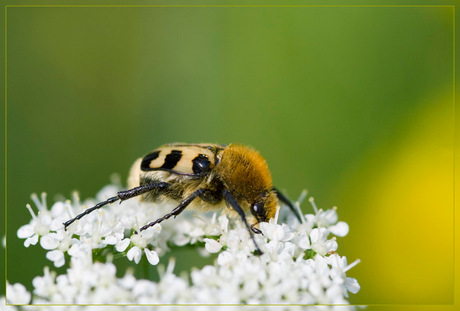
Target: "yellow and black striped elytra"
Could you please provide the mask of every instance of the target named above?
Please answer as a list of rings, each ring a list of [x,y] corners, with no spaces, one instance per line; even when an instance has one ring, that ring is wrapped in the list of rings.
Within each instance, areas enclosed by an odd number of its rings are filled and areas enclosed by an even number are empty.
[[[169,171],[179,175],[200,176],[211,170],[211,160],[215,166],[217,158],[217,153],[223,149],[223,146],[211,145],[201,146],[203,145],[194,145],[175,144],[171,145],[167,145],[151,152],[142,159],[141,166],[141,171]]]
[[[290,201],[273,187],[271,175],[265,160],[257,151],[249,147],[235,144],[224,145],[208,144],[169,144],[160,147],[135,161],[130,171],[128,182],[129,189],[118,192],[115,196],[92,207],[64,223],[66,228],[75,221],[103,206],[118,201],[123,201],[137,196],[144,201],[170,201],[177,202],[177,207],[162,217],[141,227],[140,231],[144,230],[173,216],[177,216],[186,208],[204,211],[224,209],[228,208],[241,218],[246,226],[259,254],[262,253],[254,239],[253,233],[262,233],[258,228],[258,223],[267,221],[275,216],[278,199],[286,204],[300,220],[300,216]]]

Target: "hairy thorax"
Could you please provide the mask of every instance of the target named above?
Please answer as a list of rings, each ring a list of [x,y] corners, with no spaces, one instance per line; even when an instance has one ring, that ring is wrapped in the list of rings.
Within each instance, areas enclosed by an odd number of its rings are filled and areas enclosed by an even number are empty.
[[[235,145],[230,145],[224,149],[220,163],[216,167],[217,174],[219,174],[225,186],[231,193],[237,197],[245,198],[250,203],[257,201],[262,193],[269,191],[272,187],[272,178],[267,164],[265,160],[258,152],[251,148],[245,146]]]

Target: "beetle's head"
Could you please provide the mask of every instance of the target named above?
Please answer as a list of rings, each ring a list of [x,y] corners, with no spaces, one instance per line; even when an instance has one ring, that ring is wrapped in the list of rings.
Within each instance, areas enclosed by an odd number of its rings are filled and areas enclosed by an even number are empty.
[[[252,203],[250,209],[253,216],[257,219],[257,223],[264,222],[268,222],[270,219],[275,217],[277,206],[277,197],[274,191],[265,191],[262,195],[258,197],[256,201]]]

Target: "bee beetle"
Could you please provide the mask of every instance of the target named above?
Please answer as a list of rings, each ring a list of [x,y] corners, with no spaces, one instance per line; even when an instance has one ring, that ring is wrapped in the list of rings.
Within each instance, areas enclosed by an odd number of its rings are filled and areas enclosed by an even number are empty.
[[[143,157],[136,160],[131,169],[128,181],[129,190],[119,191],[117,195],[97,204],[64,223],[65,228],[93,211],[113,202],[126,200],[138,196],[144,201],[173,201],[179,204],[169,213],[160,218],[141,227],[140,232],[173,216],[179,215],[185,208],[205,211],[221,209],[225,206],[234,210],[242,219],[259,254],[263,254],[254,238],[253,233],[262,233],[258,228],[259,223],[267,221],[275,216],[278,199],[289,207],[300,221],[300,216],[290,201],[276,189],[272,186],[272,178],[265,159],[255,150],[249,147],[236,144],[223,145],[209,144],[170,144],[162,146]],[[253,217],[246,218],[247,211],[251,213]]]

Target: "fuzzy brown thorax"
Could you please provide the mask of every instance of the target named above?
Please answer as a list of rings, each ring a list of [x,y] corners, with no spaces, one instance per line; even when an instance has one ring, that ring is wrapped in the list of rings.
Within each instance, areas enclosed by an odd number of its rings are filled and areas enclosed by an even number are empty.
[[[265,219],[267,220],[273,217],[276,210],[277,201],[276,196],[271,189],[273,188],[271,174],[265,159],[255,150],[249,147],[245,146],[230,144],[223,150],[219,164],[215,168],[222,179],[225,186],[234,196],[238,198],[243,208],[248,209],[253,203],[261,203],[267,211]]]
[[[272,178],[265,159],[255,150],[246,146],[236,145],[230,144],[222,151],[222,157],[219,163],[216,167],[225,185],[233,194],[243,196],[247,198],[251,201],[255,201],[261,193],[272,188]]]

